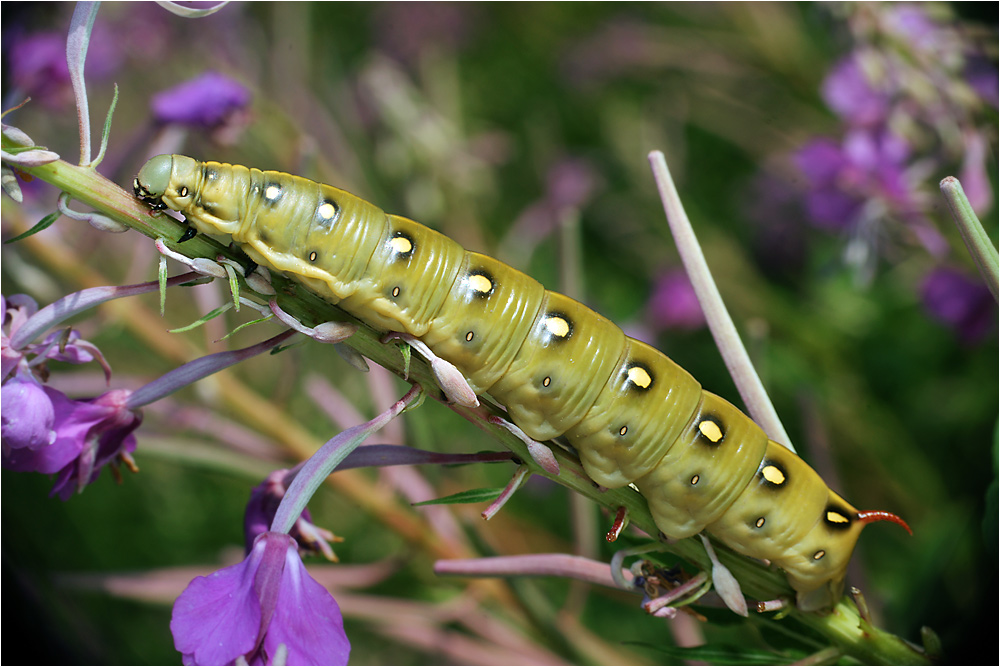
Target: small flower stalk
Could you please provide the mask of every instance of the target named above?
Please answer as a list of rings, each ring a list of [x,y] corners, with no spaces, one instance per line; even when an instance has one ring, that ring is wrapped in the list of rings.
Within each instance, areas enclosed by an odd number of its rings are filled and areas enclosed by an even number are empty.
[[[294,477],[293,471],[282,469],[273,472],[259,485],[253,489],[246,510],[244,520],[244,531],[246,542],[246,551],[248,555],[258,537],[269,530],[281,501],[284,497],[288,487]],[[330,544],[343,541],[329,531],[313,524],[309,511],[305,509],[289,532],[304,552],[320,554],[329,561],[335,562],[339,561]]]

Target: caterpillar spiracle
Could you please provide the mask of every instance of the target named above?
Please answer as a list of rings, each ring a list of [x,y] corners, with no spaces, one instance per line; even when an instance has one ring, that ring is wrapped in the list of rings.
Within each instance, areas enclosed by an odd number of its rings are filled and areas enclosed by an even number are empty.
[[[889,512],[860,512],[834,493],[810,466],[784,446],[769,440],[760,427],[727,401],[704,390],[693,377],[661,352],[628,336],[615,324],[573,299],[546,289],[532,278],[491,257],[465,250],[456,241],[411,220],[388,213],[350,193],[294,175],[162,154],[145,163],[134,182],[135,194],[148,204],[181,212],[198,232],[229,235],[253,261],[283,273],[377,329],[407,333],[422,340],[436,354],[457,366],[477,394],[488,393],[505,406],[514,424],[540,442],[563,435],[576,449],[589,478],[608,489],[633,484],[645,496],[657,527],[670,538],[682,538],[706,531],[741,554],[769,561],[784,570],[801,609],[812,612],[832,606],[842,594],[847,564],[864,525],[881,519],[906,524]]]

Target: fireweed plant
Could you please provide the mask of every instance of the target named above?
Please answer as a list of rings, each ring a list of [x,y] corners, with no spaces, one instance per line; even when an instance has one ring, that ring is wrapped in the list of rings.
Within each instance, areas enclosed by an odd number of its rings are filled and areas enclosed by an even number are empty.
[[[158,515],[185,527],[155,549],[172,565],[208,558],[224,542],[244,545],[223,567],[149,570],[141,575],[60,575],[58,591],[93,587],[113,596],[171,604],[171,646],[187,664],[328,664],[431,661],[528,663],[699,660],[714,662],[837,661],[917,663],[970,650],[977,625],[991,623],[982,577],[995,577],[996,508],[995,434],[995,335],[996,253],[972,212],[992,216],[997,72],[984,36],[937,5],[838,6],[805,20],[786,7],[722,8],[711,18],[673,7],[618,9],[599,5],[573,19],[556,6],[522,6],[535,20],[487,6],[426,4],[352,8],[229,5],[193,22],[150,6],[79,5],[66,27],[40,32],[5,9],[4,185],[4,245],[2,417],[4,470],[53,476],[48,489],[70,513],[112,495],[103,520],[76,515],[88,527],[63,554],[104,550],[126,527],[120,499],[177,488]],[[644,501],[629,490],[595,490],[572,454],[556,444],[551,461],[496,425],[491,406],[453,409],[511,450],[477,453],[482,434],[455,422],[432,432],[427,408],[407,411],[407,437],[395,417],[424,398],[461,390],[443,365],[409,358],[411,347],[349,322],[330,305],[204,235],[178,244],[185,227],[166,214],[154,216],[121,188],[150,154],[178,152],[293,171],[345,186],[479,248],[496,232],[468,222],[492,217],[509,221],[496,253],[512,264],[541,270],[548,285],[597,304],[640,338],[671,330],[692,357],[667,349],[711,388],[714,381],[687,361],[707,354],[698,329],[715,318],[659,238],[636,221],[657,218],[655,198],[630,184],[652,182],[640,158],[656,144],[670,145],[672,166],[713,154],[724,161],[777,164],[748,213],[764,214],[754,238],[738,226],[708,235],[707,254],[732,258],[722,273],[723,293],[733,293],[771,387],[799,398],[778,411],[806,416],[792,430],[829,481],[835,474],[819,443],[829,438],[846,465],[842,481],[866,505],[898,508],[917,528],[914,539],[866,534],[854,564],[875,556],[862,595],[824,616],[780,606],[788,585],[764,565],[693,539],[659,546]],[[5,474],[8,538],[47,516],[34,476]],[[745,218],[724,206],[716,162],[686,176],[700,218]],[[132,613],[101,639],[78,643],[104,661],[167,662],[171,655],[96,648],[131,635]],[[157,293],[173,321],[195,321],[207,342],[188,345],[192,333],[168,333],[139,295]],[[236,478],[239,491],[210,495],[175,477],[175,469]],[[742,600],[774,602],[737,629],[717,598]],[[618,544],[595,551],[618,506],[629,510]],[[531,169],[510,173],[513,146],[545,146]],[[100,146],[92,158],[90,113],[110,104]],[[830,27],[838,40],[824,54],[801,36]],[[442,579],[430,583],[431,560],[437,574],[472,578],[445,597]],[[547,478],[575,491],[569,520]],[[949,180],[944,207],[931,186],[954,169],[966,191]],[[403,390],[375,367],[362,377],[367,357],[410,381]],[[570,579],[603,585],[611,594],[555,587]],[[804,77],[796,62],[829,62],[825,76]],[[64,137],[76,106],[80,160]],[[586,144],[575,117],[609,136]],[[759,268],[729,243],[729,237],[756,248]],[[135,344],[123,331],[150,345],[129,375]],[[102,559],[100,570],[135,568],[136,561]],[[776,133],[766,114],[802,122]],[[824,245],[798,221],[838,236]],[[527,138],[494,127],[542,127]],[[946,373],[948,400],[929,392]],[[871,374],[846,372],[852,353]],[[254,320],[239,327],[222,323],[237,312]],[[122,484],[114,489],[99,480],[105,467]],[[158,539],[137,525],[129,542]],[[949,210],[962,222],[961,239],[947,224]],[[378,482],[349,469],[378,467]],[[829,116],[801,109],[807,95]],[[590,500],[612,511],[596,522]],[[796,283],[783,292],[761,276]],[[67,194],[50,203],[46,183]],[[81,569],[76,560],[60,560],[57,569]],[[185,267],[170,278],[167,257]],[[879,629],[883,623],[921,649]],[[144,282],[159,261],[161,280]],[[376,430],[383,445],[361,444]]]

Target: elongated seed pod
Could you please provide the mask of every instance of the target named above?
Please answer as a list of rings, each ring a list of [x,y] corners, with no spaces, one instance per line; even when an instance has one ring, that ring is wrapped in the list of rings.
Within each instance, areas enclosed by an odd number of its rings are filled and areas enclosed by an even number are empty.
[[[598,484],[612,489],[633,483],[646,498],[657,527],[667,536],[680,539],[705,530],[742,554],[768,560],[784,570],[803,610],[817,610],[831,606],[841,596],[846,567],[864,524],[876,520],[903,521],[882,511],[861,513],[831,491],[815,471],[785,447],[770,440],[756,424],[724,399],[705,391],[693,377],[659,351],[624,334],[618,326],[575,300],[548,290],[532,278],[491,257],[468,251],[451,239],[411,220],[390,214],[349,193],[296,176],[164,154],[148,161],[135,180],[135,194],[151,205],[180,211],[198,232],[229,235],[255,262],[287,275],[376,328],[407,333],[422,339],[436,354],[456,365],[477,394],[489,393],[506,407],[514,423],[538,441],[564,436],[576,447],[587,474]]]

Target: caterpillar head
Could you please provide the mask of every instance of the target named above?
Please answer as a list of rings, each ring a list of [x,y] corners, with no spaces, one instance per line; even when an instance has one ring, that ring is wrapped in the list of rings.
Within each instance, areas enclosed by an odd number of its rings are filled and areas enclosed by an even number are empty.
[[[168,207],[161,199],[169,186],[173,161],[171,155],[160,155],[151,159],[142,167],[133,183],[133,189],[136,197],[155,210],[161,210]]]
[[[171,209],[184,214],[188,223],[201,232],[211,234],[234,234],[243,223],[239,209],[239,197],[234,196],[239,184],[233,179],[231,166],[199,162],[189,157],[178,155],[160,155],[150,159],[140,170],[133,184],[135,195],[154,210]]]
[[[155,209],[167,208],[184,213],[191,213],[193,208],[197,207],[200,199],[197,195],[201,188],[201,170],[197,161],[188,157],[177,155],[160,155],[152,158],[141,168],[132,186],[137,197]]]

